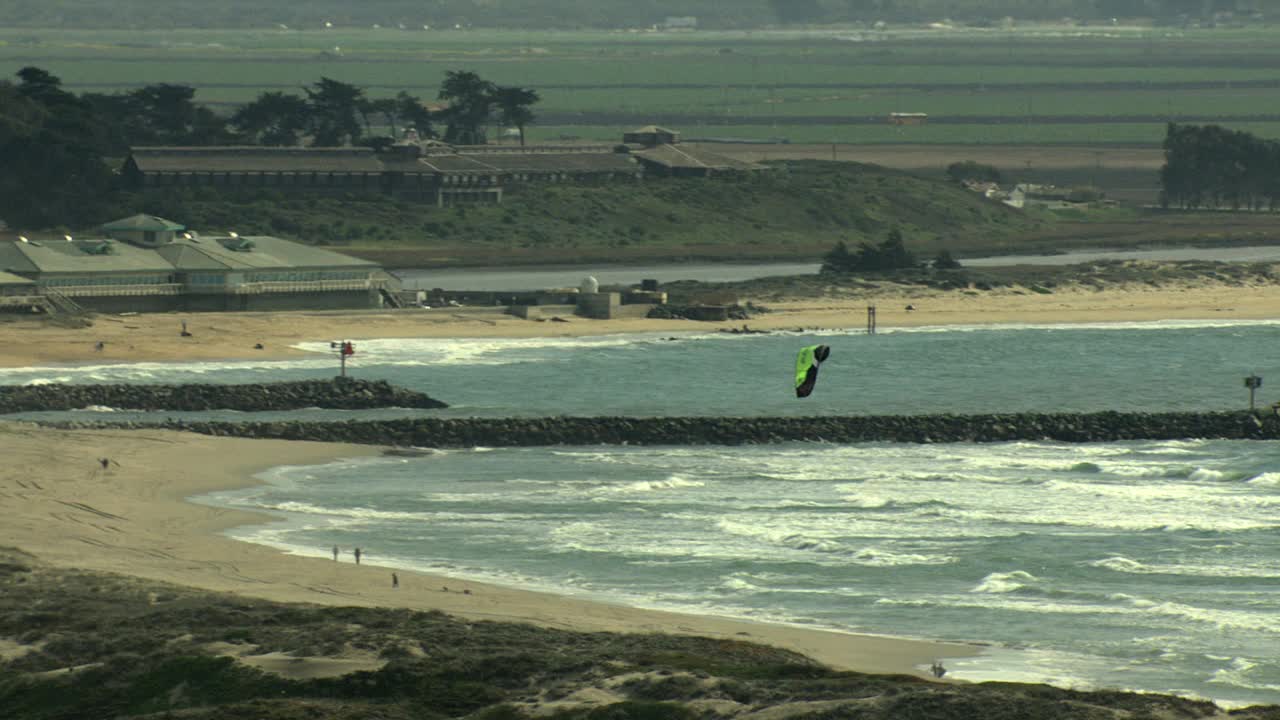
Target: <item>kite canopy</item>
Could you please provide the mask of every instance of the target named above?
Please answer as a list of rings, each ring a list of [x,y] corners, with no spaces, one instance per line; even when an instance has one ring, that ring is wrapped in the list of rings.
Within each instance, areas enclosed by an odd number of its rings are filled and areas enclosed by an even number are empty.
[[[815,385],[820,364],[830,356],[830,348],[825,345],[814,345],[802,348],[797,357],[795,379],[797,397],[807,397],[812,391]]]

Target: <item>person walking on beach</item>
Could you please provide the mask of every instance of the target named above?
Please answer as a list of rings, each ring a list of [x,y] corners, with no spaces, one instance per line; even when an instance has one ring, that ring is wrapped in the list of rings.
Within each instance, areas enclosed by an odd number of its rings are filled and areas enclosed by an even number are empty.
[[[361,549],[357,546],[354,550],[355,563],[359,566],[361,559]]]
[[[392,578],[392,585],[393,589],[397,589],[399,585],[398,578],[397,574],[393,572],[391,576]]]
[[[339,555],[339,549],[336,544],[332,549],[333,560],[337,563]]]

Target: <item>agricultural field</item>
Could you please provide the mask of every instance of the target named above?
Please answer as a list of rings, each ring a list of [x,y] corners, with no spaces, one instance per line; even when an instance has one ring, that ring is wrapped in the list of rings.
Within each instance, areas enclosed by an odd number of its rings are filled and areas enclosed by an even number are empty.
[[[1062,25],[1000,28],[712,32],[497,31],[382,28],[314,30],[161,31],[0,29],[0,68],[7,77],[28,64],[49,70],[75,92],[114,92],[162,82],[195,86],[198,101],[225,112],[267,90],[294,93],[326,76],[365,88],[370,97],[388,97],[402,90],[432,101],[446,70],[470,70],[500,84],[535,88],[543,98],[528,137],[534,142],[568,139],[616,141],[623,130],[654,122],[682,131],[686,138],[734,138],[822,144],[908,144],[1159,145],[1167,122],[1218,123],[1266,137],[1280,137],[1280,48],[1269,28],[1191,29]],[[927,124],[908,127],[888,125],[889,112],[927,112]]]

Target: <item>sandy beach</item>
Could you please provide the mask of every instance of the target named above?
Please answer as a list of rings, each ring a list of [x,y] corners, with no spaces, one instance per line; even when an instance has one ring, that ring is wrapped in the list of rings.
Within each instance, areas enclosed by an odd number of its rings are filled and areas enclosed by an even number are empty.
[[[270,518],[190,503],[190,496],[255,484],[253,474],[274,466],[315,463],[382,452],[369,446],[220,438],[159,431],[55,431],[19,423],[0,423],[0,446],[8,459],[0,473],[0,503],[7,519],[0,527],[0,545],[19,548],[55,565],[121,573],[147,579],[286,602],[435,609],[467,618],[520,621],[574,630],[679,633],[762,642],[798,651],[834,667],[863,671],[921,674],[933,659],[975,654],[980,647],[857,635],[637,609],[400,571],[400,588],[391,588],[390,568],[379,567],[375,549],[359,567],[350,558],[302,557],[225,538],[221,530]],[[91,327],[69,328],[27,319],[0,322],[0,366],[15,367],[66,363],[218,360],[298,356],[297,342],[396,337],[517,337],[733,329],[744,324],[638,319],[590,320],[569,316],[528,321],[490,309],[447,309],[327,313],[97,315]],[[774,311],[751,318],[747,325],[758,330],[865,327],[867,304],[876,304],[880,328],[927,325],[1080,323],[1185,319],[1243,320],[1275,318],[1280,312],[1280,289],[1205,286],[1176,289],[1077,291],[1041,295],[1011,292],[882,294],[875,297],[766,303]],[[184,321],[191,336],[180,335]]]
[[[170,362],[235,359],[281,359],[309,354],[294,347],[297,343],[378,338],[579,336],[645,332],[670,333],[742,328],[742,320],[721,323],[637,318],[593,320],[551,310],[538,319],[522,319],[495,308],[463,308],[343,312],[235,313],[176,313],[97,316],[90,328],[64,328],[31,318],[0,322],[0,367],[96,362]],[[1078,289],[1042,294],[1007,289],[987,292],[947,292],[906,287],[869,296],[759,302],[771,311],[753,316],[747,324],[753,330],[865,328],[868,305],[876,305],[878,328],[941,325],[1093,323],[1171,320],[1256,320],[1280,317],[1280,288],[1200,284],[1162,287],[1130,286],[1102,290]],[[181,336],[184,321],[190,336]]]
[[[527,622],[547,627],[585,631],[658,632],[760,642],[798,651],[832,666],[862,671],[917,674],[934,659],[970,655],[981,649],[973,646],[844,634],[784,626],[644,610],[396,570],[400,587],[391,587],[391,568],[378,566],[376,549],[368,549],[363,565],[354,564],[347,548],[340,558],[291,556],[270,548],[231,540],[218,533],[233,526],[269,521],[269,517],[186,502],[191,496],[254,484],[253,473],[273,466],[316,463],[379,453],[379,448],[353,445],[219,438],[161,431],[54,431],[20,423],[0,423],[0,444],[8,460],[0,474],[0,501],[5,513],[0,545],[17,547],[52,565],[121,573],[146,579],[285,602],[440,610],[463,618]],[[100,458],[111,460],[104,471]]]

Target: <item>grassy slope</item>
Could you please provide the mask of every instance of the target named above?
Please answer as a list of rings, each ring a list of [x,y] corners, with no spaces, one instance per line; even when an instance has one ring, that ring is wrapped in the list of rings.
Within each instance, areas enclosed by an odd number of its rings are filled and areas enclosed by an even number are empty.
[[[749,178],[659,179],[596,186],[538,184],[512,189],[502,205],[447,208],[377,199],[353,200],[289,198],[268,192],[243,202],[231,202],[206,195],[167,194],[135,199],[126,211],[154,213],[203,231],[234,230],[242,235],[269,234],[334,245],[342,251],[383,262],[391,267],[697,259],[756,260],[820,257],[837,242],[879,242],[893,226],[901,229],[910,248],[928,257],[944,247],[959,254],[1005,247],[1020,236],[1051,224],[952,185],[870,165],[806,161],[775,164],[776,170]]]

